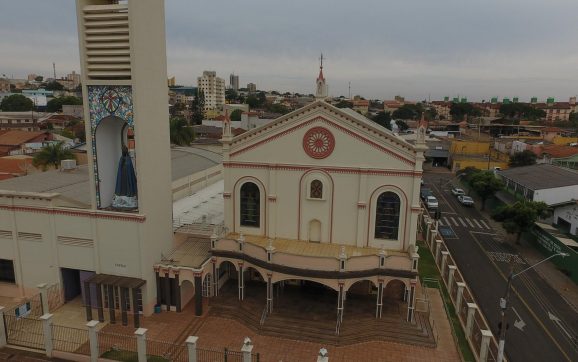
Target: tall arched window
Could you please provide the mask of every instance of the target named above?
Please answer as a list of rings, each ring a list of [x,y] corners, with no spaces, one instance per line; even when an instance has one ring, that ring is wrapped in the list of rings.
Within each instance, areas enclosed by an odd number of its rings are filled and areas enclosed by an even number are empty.
[[[375,219],[375,239],[397,239],[398,235],[400,216],[400,199],[398,195],[392,192],[383,192],[377,199]]]
[[[311,182],[310,187],[310,198],[318,199],[322,199],[323,197],[323,183],[319,180],[316,179]]]
[[[260,191],[257,185],[251,182],[248,182],[243,184],[240,190],[240,226],[259,227],[260,225]]]

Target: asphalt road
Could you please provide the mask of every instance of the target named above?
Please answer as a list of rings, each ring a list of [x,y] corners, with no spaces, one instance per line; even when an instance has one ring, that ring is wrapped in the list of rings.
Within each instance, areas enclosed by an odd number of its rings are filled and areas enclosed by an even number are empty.
[[[431,188],[438,200],[441,213],[440,230],[459,268],[471,289],[495,336],[499,336],[498,325],[500,318],[499,300],[504,294],[511,263],[515,265],[515,272],[520,271],[529,266],[510,244],[503,242],[490,223],[476,208],[462,206],[450,192],[452,174],[424,174],[425,186]],[[510,297],[510,308],[508,312],[508,328],[506,336],[505,355],[511,361],[578,361],[578,313],[569,306],[559,294],[534,271],[530,270],[513,279]]]

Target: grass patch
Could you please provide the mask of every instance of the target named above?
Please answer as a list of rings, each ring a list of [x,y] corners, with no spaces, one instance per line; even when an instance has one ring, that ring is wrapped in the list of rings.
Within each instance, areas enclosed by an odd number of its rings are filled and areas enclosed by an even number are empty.
[[[457,339],[459,348],[462,356],[465,361],[476,361],[467,341],[463,330],[449,295],[445,286],[441,280],[441,276],[436,265],[432,254],[425,243],[421,242],[418,242],[419,249],[418,251],[420,258],[419,260],[418,271],[421,278],[430,278],[440,280],[441,294],[447,308],[448,315]]]
[[[138,353],[129,351],[117,350],[109,350],[101,355],[102,358],[118,361],[129,362],[138,362]],[[148,355],[146,360],[149,362],[170,362],[170,360],[161,357]]]

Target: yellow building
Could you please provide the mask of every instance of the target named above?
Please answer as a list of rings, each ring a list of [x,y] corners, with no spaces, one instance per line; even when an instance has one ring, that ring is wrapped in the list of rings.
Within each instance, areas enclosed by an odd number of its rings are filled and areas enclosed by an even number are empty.
[[[454,172],[470,167],[474,167],[483,170],[491,170],[497,167],[504,169],[508,168],[508,163],[509,159],[508,155],[492,149],[490,141],[485,142],[469,140],[457,139],[451,141],[450,150],[450,158],[451,170]]]

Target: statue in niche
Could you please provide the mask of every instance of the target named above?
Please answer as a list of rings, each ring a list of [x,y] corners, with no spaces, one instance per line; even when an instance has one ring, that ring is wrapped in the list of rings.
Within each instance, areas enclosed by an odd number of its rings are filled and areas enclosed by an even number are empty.
[[[124,142],[124,137],[121,137],[122,141],[122,155],[119,162],[116,180],[115,191],[112,202],[112,207],[120,209],[135,209],[138,207],[137,188],[137,181],[132,160],[130,156],[128,148]],[[124,135],[126,124],[120,134]]]

